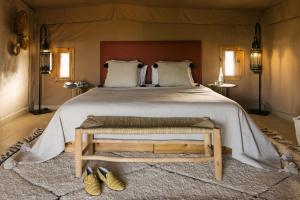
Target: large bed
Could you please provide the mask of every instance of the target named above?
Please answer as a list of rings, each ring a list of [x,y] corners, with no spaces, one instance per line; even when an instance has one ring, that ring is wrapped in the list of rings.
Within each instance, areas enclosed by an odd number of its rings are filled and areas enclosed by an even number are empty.
[[[278,166],[278,155],[274,147],[252,121],[242,108],[235,102],[203,86],[191,88],[132,88],[128,89],[122,88],[95,88],[87,92],[68,101],[58,109],[41,137],[32,149],[32,152],[39,157],[42,161],[50,159],[62,152],[66,142],[74,141],[75,128],[79,126],[89,115],[102,116],[129,116],[152,117],[209,117],[221,128],[223,145],[232,149],[232,156],[236,159],[253,166],[260,167],[264,165]],[[147,135],[123,135],[121,133],[112,135],[98,135],[98,137],[108,139],[138,139],[161,140],[176,140],[180,139],[189,140],[201,140],[201,136],[184,134],[168,135],[153,135],[150,133]]]
[[[239,104],[223,96],[200,84],[200,85],[192,87],[145,87],[123,88],[115,88],[97,87],[64,103],[56,112],[49,124],[42,135],[30,151],[38,163],[52,158],[64,151],[65,143],[74,141],[75,128],[79,126],[89,115],[102,116],[127,116],[150,117],[208,117],[212,120],[221,128],[222,140],[223,146],[228,147],[232,149],[232,157],[240,161],[256,167],[280,167],[280,161],[279,156],[276,150]],[[114,59],[123,59],[127,60],[135,58],[143,61],[150,65],[156,59],[164,59],[171,60],[187,59],[192,60],[195,66],[192,70],[193,76],[196,83],[201,83],[201,41],[185,41],[183,42],[105,42],[101,44],[101,76],[100,83],[103,84],[106,76],[106,70],[103,66],[105,60]],[[111,135],[97,135],[97,137],[104,139],[133,139],[156,140],[203,140],[200,136],[194,135],[182,134],[170,135],[172,134],[162,135],[153,134],[143,135],[123,135],[122,133]],[[150,83],[149,75],[149,71],[146,83]]]

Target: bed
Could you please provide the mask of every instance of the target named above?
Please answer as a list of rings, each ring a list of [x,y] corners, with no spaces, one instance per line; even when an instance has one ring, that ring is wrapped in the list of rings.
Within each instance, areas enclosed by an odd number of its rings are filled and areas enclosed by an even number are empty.
[[[66,142],[74,141],[75,128],[79,126],[86,118],[88,115],[103,116],[126,116],[149,117],[209,117],[221,128],[223,145],[232,149],[232,157],[247,164],[257,167],[271,167],[280,168],[280,162],[279,156],[276,150],[239,104],[217,93],[206,87],[201,85],[193,87],[147,87],[125,88],[109,88],[101,87],[95,88],[79,96],[73,98],[63,104],[56,112],[42,135],[31,150],[35,162],[41,162],[52,158],[64,151]],[[106,76],[106,70],[103,66],[105,60],[114,59],[130,60],[131,59],[138,59],[149,65],[159,59],[166,60],[181,60],[190,59],[194,64],[192,71],[194,81],[201,84],[201,41],[167,41],[165,42],[102,42],[100,48],[101,66],[100,83],[103,84]],[[155,135],[150,133],[147,135],[123,135],[122,133],[111,135],[98,135],[99,138],[106,139],[120,139],[124,140],[128,139],[157,140],[176,140],[180,139],[189,140],[200,140],[204,139],[197,135],[180,134],[174,135],[169,134],[161,135]],[[151,70],[147,77],[147,83],[151,83]]]

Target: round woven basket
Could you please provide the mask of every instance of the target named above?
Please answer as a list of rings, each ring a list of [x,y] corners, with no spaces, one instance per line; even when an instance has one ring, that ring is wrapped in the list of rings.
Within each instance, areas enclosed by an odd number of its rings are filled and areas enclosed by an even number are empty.
[[[28,17],[26,12],[22,10],[18,12],[15,18],[14,25],[14,32],[18,35],[23,35],[23,31],[24,32],[27,25],[27,23]]]

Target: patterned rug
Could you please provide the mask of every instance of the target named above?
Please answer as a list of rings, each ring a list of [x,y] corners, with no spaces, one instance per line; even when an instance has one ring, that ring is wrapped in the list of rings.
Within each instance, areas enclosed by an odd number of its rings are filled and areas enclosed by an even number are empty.
[[[20,151],[21,146],[25,143],[29,143],[29,144],[37,138],[43,133],[43,129],[35,129],[30,135],[25,137],[21,140],[16,143],[10,147],[9,147],[5,153],[0,156],[0,165],[6,160],[15,154]]]
[[[234,199],[276,200],[288,199],[295,200],[300,199],[300,177],[286,173],[280,173],[263,169],[258,169],[242,163],[228,156],[224,156],[224,176],[222,181],[216,181],[214,178],[214,162],[201,163],[152,164],[140,163],[129,163],[95,162],[88,163],[93,167],[101,166],[109,169],[121,179],[125,182],[127,186],[125,191],[117,192],[110,190],[103,184],[101,196],[95,197],[91,197],[84,191],[82,179],[75,178],[74,157],[71,153],[63,153],[58,156],[48,161],[37,164],[19,164],[11,170],[6,170],[0,167],[0,199],[24,199],[28,200],[33,199],[50,199],[75,200],[90,199],[113,200],[126,199],[137,200],[141,199],[146,200],[158,200],[162,199],[173,200],[215,200]],[[22,144],[31,142],[42,134],[43,129],[37,129],[30,135],[9,148],[8,152],[1,156],[1,163],[5,160],[20,150]],[[172,156],[167,154],[156,155],[147,153],[130,153],[126,152],[120,153],[100,153],[105,155],[121,157],[143,156]],[[176,156],[186,156],[188,155],[182,154]]]
[[[110,170],[119,178],[126,183],[126,189],[121,192],[112,191],[102,184],[102,192],[101,196],[93,197],[86,193],[81,179],[75,177],[74,160],[74,156],[69,153],[63,153],[58,156],[48,161],[37,164],[20,164],[10,170],[0,169],[0,199],[24,199],[29,200],[33,199],[46,200],[56,199],[67,200],[86,200],[90,199],[113,200],[159,200],[163,199],[170,200],[223,200],[227,199],[242,200],[284,200],[282,199],[296,200],[300,200],[300,177],[284,173],[255,168],[240,162],[228,156],[224,156],[224,176],[222,181],[218,181],[214,179],[214,162],[200,163],[153,164],[139,163],[92,162],[88,164],[92,167],[102,166]],[[148,153],[101,153],[104,155],[125,157],[140,156],[158,156]],[[191,156],[193,155],[181,155],[176,156]],[[169,155],[158,155],[161,156],[171,156]]]
[[[278,132],[267,128],[263,128],[262,130],[263,132],[277,148],[280,154],[286,154],[286,153],[290,154],[293,158],[294,162],[300,167],[300,146],[298,145],[294,145],[289,141],[282,138]],[[5,153],[0,156],[0,165],[6,160],[18,152],[23,144],[25,143],[29,143],[29,144],[37,138],[43,133],[43,129],[36,128],[30,135],[25,137],[10,147],[9,147]]]
[[[282,155],[284,154],[290,157],[291,157],[292,161],[300,168],[300,145],[296,145],[291,142],[292,141],[287,140],[281,136],[278,132],[267,128],[265,128],[261,130],[263,131],[263,132],[277,149],[280,155]]]

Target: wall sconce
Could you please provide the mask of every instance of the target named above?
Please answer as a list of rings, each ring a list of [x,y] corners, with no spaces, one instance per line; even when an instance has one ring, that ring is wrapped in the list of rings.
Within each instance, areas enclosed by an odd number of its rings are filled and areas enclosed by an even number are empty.
[[[254,40],[252,44],[252,47],[250,55],[250,68],[255,74],[259,74],[259,102],[258,109],[252,109],[248,111],[248,112],[252,114],[263,115],[267,115],[270,113],[267,111],[262,110],[261,101],[261,95],[262,91],[261,87],[262,71],[262,59],[261,40],[261,28],[259,23],[256,23],[255,28],[255,33]]]

